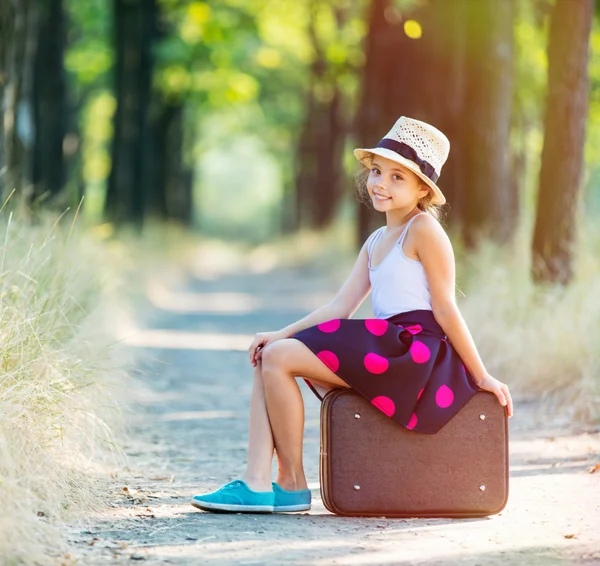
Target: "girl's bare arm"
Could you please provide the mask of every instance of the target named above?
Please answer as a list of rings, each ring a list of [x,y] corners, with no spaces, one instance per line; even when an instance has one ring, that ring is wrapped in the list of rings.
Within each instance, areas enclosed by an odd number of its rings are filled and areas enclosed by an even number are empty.
[[[508,413],[512,416],[512,401],[506,385],[492,377],[487,371],[479,354],[472,336],[465,321],[460,312],[455,299],[455,259],[451,243],[446,233],[441,226],[433,217],[422,215],[412,226],[415,250],[424,268],[430,290],[433,314],[435,318],[445,332],[454,348],[477,384],[484,389],[494,392],[503,405],[508,405]]]
[[[370,283],[368,269],[368,258],[365,243],[362,247],[354,266],[346,280],[338,292],[332,300],[303,318],[278,331],[256,334],[249,348],[249,356],[250,362],[254,367],[262,357],[262,350],[271,342],[290,337],[301,330],[337,318],[349,318],[359,307],[370,291]]]
[[[305,317],[291,324],[280,331],[284,335],[290,336],[304,329],[335,318],[349,318],[360,306],[370,291],[370,284],[368,270],[368,258],[365,244],[361,249],[351,272],[333,299],[328,303],[317,309]]]

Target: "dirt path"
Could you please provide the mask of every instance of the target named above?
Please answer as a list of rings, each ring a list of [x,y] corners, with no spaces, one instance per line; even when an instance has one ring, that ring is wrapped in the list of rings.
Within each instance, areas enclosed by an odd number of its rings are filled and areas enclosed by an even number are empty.
[[[588,472],[600,459],[600,431],[573,433],[562,423],[542,419],[533,403],[516,403],[517,414],[511,422],[511,491],[508,505],[501,515],[486,519],[454,520],[349,519],[330,515],[321,504],[318,481],[319,404],[303,385],[306,403],[305,462],[314,505],[310,513],[279,515],[208,514],[196,510],[187,503],[192,494],[208,490],[239,475],[245,460],[247,413],[252,371],[245,351],[254,332],[278,328],[306,314],[332,291],[332,285],[315,273],[282,270],[266,275],[232,275],[203,280],[191,278],[183,287],[171,290],[151,285],[149,294],[154,306],[149,303],[142,330],[129,340],[140,351],[142,385],[136,395],[136,417],[128,446],[129,467],[114,478],[112,506],[69,529],[75,563],[89,565],[140,562],[144,564],[305,564],[380,565],[386,564],[471,565],[600,564],[600,472]]]

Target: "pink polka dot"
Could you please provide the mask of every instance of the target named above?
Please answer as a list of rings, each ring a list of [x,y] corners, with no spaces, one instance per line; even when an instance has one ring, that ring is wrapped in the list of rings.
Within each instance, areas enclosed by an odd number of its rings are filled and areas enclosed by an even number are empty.
[[[330,351],[325,350],[318,353],[317,356],[328,368],[335,372],[339,369],[339,359],[334,353]]]
[[[413,413],[407,425],[407,428],[411,430],[416,426],[418,420],[416,415],[417,414]]]
[[[422,332],[422,328],[421,326],[417,324],[418,325],[413,325],[405,328],[411,335],[419,334],[418,333]]]
[[[364,364],[366,369],[371,373],[376,374],[380,374],[384,372],[388,369],[389,363],[387,359],[374,353],[368,353],[364,359]]]
[[[318,328],[319,330],[325,333],[331,333],[336,331],[340,328],[340,324],[341,324],[339,319],[334,319],[320,324],[319,323]]]
[[[436,403],[439,407],[443,408],[447,408],[453,403],[454,399],[454,394],[452,390],[446,385],[442,385],[436,392]]]
[[[424,388],[422,388],[419,393],[417,399],[420,399],[421,396],[424,391]]]
[[[393,415],[395,411],[395,405],[393,401],[389,397],[385,396],[377,396],[370,402],[376,407],[389,417]]]
[[[411,356],[414,362],[420,364],[425,363],[430,359],[431,353],[428,347],[422,342],[418,341],[414,341],[410,346],[410,350]]]
[[[365,325],[368,331],[374,335],[379,336],[383,335],[387,330],[389,324],[387,320],[379,319],[365,319]]]

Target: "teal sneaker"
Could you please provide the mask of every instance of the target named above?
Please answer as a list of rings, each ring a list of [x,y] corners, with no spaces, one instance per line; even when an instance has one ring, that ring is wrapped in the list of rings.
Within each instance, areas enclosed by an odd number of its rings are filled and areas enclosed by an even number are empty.
[[[274,492],[258,492],[251,490],[245,482],[241,480],[235,480],[212,492],[201,495],[194,495],[190,503],[197,508],[208,511],[236,512],[259,513],[266,513],[273,512],[274,508],[275,496]]]
[[[311,507],[311,492],[309,489],[293,491],[287,491],[280,487],[277,483],[273,482],[272,484],[275,497],[274,508],[274,512],[288,512],[309,510]]]

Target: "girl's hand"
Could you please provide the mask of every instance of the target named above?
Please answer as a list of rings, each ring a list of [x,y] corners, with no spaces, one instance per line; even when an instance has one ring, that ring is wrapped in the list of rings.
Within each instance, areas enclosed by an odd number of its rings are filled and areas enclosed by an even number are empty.
[[[482,389],[494,393],[497,397],[503,406],[507,406],[508,412],[508,417],[512,417],[513,413],[513,402],[507,385],[501,382],[489,374],[486,373],[482,380],[476,381],[478,386]]]
[[[287,338],[288,336],[281,331],[273,331],[275,332],[257,333],[249,349],[249,354],[250,362],[255,368],[262,355],[262,351],[266,345],[275,341]]]

